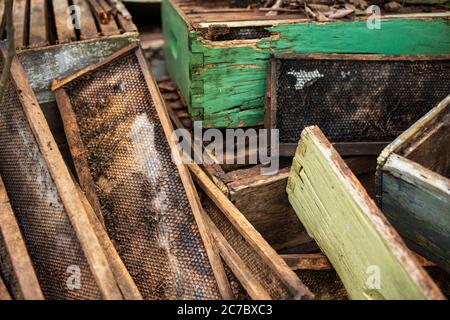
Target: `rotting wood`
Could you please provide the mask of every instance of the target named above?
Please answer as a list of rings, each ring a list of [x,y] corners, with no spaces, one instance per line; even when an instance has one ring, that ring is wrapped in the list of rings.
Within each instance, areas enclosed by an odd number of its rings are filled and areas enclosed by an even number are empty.
[[[285,254],[281,255],[281,256],[292,270],[333,270],[334,268],[333,266],[325,255],[321,253],[313,253],[309,254]],[[431,267],[435,266],[435,264],[422,257],[418,255],[414,255],[416,259],[422,267]]]
[[[317,242],[335,268],[352,299],[445,299],[439,289],[423,269],[378,208],[322,133],[318,127],[308,127],[303,131],[290,176],[287,190],[290,201],[309,233]],[[377,285],[377,279],[381,281],[382,285]]]
[[[434,262],[448,271],[450,270],[449,223],[450,203],[450,162],[448,156],[448,151],[450,147],[449,130],[450,97],[449,96],[399,137],[383,151],[378,160],[377,179],[377,195],[380,206],[388,218],[403,238],[409,247]]]
[[[4,243],[0,245],[0,247],[4,247],[11,263],[13,276],[17,282],[20,298],[27,300],[43,300],[44,298],[30,258],[27,250],[20,230],[9,202],[7,192],[0,176],[0,232],[1,236],[0,238]]]
[[[11,80],[18,89],[18,96],[22,105],[24,114],[38,146],[43,159],[46,164],[53,181],[82,248],[90,269],[103,298],[118,300],[122,298],[104,252],[89,221],[83,205],[79,197],[68,170],[64,162],[47,124],[33,92],[29,84],[24,70],[20,64],[17,57],[15,57],[11,67]],[[1,51],[4,59],[6,56],[6,50],[2,46]]]
[[[249,169],[248,165],[225,165],[219,161],[211,151],[206,148],[203,151],[204,156],[208,158],[208,163],[203,164],[205,171],[209,177],[216,185],[233,203],[244,215],[269,244],[276,250],[298,250],[294,252],[308,251],[315,246],[302,227],[290,205],[285,191],[289,172],[289,168],[281,168],[277,175],[269,176],[261,175],[262,165],[252,165]],[[167,80],[161,80],[159,87],[163,92],[163,96],[166,100],[167,109],[175,128],[190,129],[191,125],[186,126],[183,122],[191,122],[189,116],[185,114],[186,107],[180,101],[179,95],[172,89],[173,85],[160,85]],[[248,199],[252,199],[250,206]],[[164,93],[169,87],[170,91]],[[362,165],[361,161],[357,161]]]

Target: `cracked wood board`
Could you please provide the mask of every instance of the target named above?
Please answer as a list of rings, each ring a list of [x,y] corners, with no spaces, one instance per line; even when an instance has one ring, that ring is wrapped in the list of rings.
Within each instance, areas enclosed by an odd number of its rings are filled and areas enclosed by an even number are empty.
[[[359,182],[322,133],[318,127],[308,127],[302,133],[290,175],[287,190],[291,204],[310,235],[314,238],[337,272],[352,299],[444,299],[443,294],[420,265],[382,213],[368,195]]]
[[[263,125],[264,111],[264,100],[269,60],[274,53],[289,52],[304,53],[411,54],[448,54],[450,50],[450,39],[446,36],[450,33],[449,12],[411,15],[396,15],[383,17],[381,30],[370,30],[365,20],[346,22],[314,23],[304,19],[280,19],[276,21],[230,21],[212,22],[207,25],[238,27],[259,26],[271,33],[269,37],[246,40],[212,41],[205,39],[198,27],[199,23],[193,23],[186,13],[190,7],[180,7],[181,1],[170,0],[162,2],[162,15],[165,43],[164,47],[169,73],[177,85],[185,101],[189,106],[189,112],[194,120],[203,121],[203,127],[237,127]]]
[[[382,152],[378,160],[377,179],[377,195],[379,204],[383,211],[410,248],[449,271],[450,271],[450,149],[450,95],[437,106],[405,132]]]

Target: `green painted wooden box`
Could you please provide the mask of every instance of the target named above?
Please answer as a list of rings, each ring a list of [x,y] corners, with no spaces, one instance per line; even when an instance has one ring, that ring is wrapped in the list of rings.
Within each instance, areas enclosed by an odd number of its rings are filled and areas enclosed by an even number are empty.
[[[315,53],[416,54],[450,54],[450,12],[439,12],[382,16],[380,29],[369,28],[367,18],[350,21],[323,23],[312,22],[298,15],[284,14],[277,16],[266,16],[266,12],[255,10],[225,8],[216,2],[194,2],[186,0],[164,0],[162,6],[163,29],[165,41],[165,53],[169,72],[177,85],[189,107],[189,112],[194,120],[204,120],[204,127],[243,127],[263,124],[265,94],[268,62],[272,54],[282,52]]]

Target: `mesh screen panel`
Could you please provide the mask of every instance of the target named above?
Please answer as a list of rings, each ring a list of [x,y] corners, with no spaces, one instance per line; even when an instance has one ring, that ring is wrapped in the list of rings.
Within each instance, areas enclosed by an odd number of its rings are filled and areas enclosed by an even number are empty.
[[[40,152],[39,147],[28,124],[19,99],[19,94],[12,81],[9,81],[4,97],[0,104],[1,108],[0,117],[0,172],[9,196],[11,205],[16,216],[43,292],[46,299],[93,299],[100,298],[100,293],[91,273],[80,245],[60,198],[45,161]],[[77,266],[81,272],[81,289],[71,290],[66,285],[70,275],[67,271],[70,266]]]
[[[272,270],[261,258],[257,253],[240,234],[219,209],[215,205],[210,199],[205,197],[203,200],[203,205],[206,212],[228,242],[251,271],[256,280],[264,287],[272,298],[276,300],[287,299],[292,299],[292,296],[286,287]]]
[[[81,140],[87,151],[86,157],[92,178],[96,185],[98,198],[101,205],[108,233],[121,257],[145,299],[220,299],[220,294],[182,183],[176,167],[172,161],[170,148],[167,142],[152,99],[137,58],[133,52],[78,78],[64,87],[69,97],[80,130]],[[75,159],[75,167],[81,164]]]
[[[307,126],[318,125],[331,142],[380,142],[393,140],[448,95],[450,88],[450,60],[403,60],[399,61],[340,60],[299,58],[291,59],[280,58],[274,60],[276,64],[276,74],[272,81],[276,91],[276,128],[280,129],[280,143],[298,143],[301,131]]]

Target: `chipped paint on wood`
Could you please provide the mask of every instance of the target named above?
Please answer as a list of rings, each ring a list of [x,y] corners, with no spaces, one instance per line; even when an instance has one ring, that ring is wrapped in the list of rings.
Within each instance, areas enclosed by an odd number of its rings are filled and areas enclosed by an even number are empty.
[[[132,32],[117,36],[77,42],[35,49],[26,50],[19,53],[19,59],[27,73],[30,84],[37,97],[39,103],[53,102],[54,98],[50,88],[52,80],[63,78],[71,74],[76,70],[80,70],[101,60],[122,48],[132,43],[136,43],[139,41],[137,33]]]

